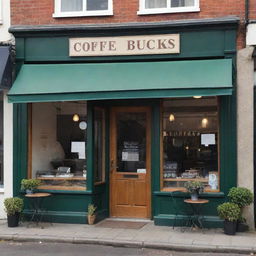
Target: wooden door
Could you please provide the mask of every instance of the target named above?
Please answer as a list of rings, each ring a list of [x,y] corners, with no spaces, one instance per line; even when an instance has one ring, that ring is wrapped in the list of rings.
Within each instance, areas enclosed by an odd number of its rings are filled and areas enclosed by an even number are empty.
[[[150,153],[151,144],[150,107],[115,107],[111,109],[110,150],[110,213],[112,217],[143,218],[151,218],[151,165]]]

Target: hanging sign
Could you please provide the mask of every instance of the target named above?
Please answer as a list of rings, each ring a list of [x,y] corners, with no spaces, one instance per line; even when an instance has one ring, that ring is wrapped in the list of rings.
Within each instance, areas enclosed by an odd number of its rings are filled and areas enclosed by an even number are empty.
[[[69,56],[103,56],[126,55],[140,55],[163,54],[173,54],[180,53],[180,34],[163,34],[161,35],[154,35],[132,36],[108,37],[98,37],[76,38],[69,38]]]

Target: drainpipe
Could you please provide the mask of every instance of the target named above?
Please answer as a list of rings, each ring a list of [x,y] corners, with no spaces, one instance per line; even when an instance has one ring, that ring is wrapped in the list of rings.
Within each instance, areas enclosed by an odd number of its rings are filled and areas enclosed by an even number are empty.
[[[245,0],[245,25],[248,25],[249,21],[249,0]]]

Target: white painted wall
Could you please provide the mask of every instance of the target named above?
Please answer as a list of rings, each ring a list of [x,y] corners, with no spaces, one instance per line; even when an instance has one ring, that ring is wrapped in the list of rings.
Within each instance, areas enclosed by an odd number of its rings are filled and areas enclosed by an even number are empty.
[[[11,34],[8,33],[8,30],[10,26],[10,0],[0,0],[0,41],[4,41],[3,42],[7,41],[11,39]]]
[[[13,178],[13,170],[12,166],[13,160],[13,124],[12,120],[13,116],[13,105],[7,102],[7,91],[5,91],[4,94],[4,99],[3,103],[4,107],[4,116],[3,121],[4,137],[3,141],[4,143],[4,188],[0,189],[0,219],[6,218],[6,215],[4,211],[3,202],[6,197],[11,197],[13,194],[13,184],[12,186]]]
[[[237,58],[237,129],[237,145],[238,180],[238,186],[245,187],[249,189],[253,192],[254,188],[254,157],[253,155],[254,149],[254,99],[253,95],[254,85],[254,65],[252,55],[254,48],[255,47],[249,46],[245,48],[238,51]],[[253,204],[246,208],[244,214],[251,229],[254,229],[254,208]]]

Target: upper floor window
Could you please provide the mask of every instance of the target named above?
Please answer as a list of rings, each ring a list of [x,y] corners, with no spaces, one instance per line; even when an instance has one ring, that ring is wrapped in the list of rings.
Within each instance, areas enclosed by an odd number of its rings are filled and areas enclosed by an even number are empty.
[[[138,14],[153,14],[166,13],[187,12],[193,12],[200,11],[199,4],[199,0],[140,0],[140,8]]]
[[[112,0],[55,0],[55,12],[52,17],[67,17],[86,16],[98,16],[109,15],[113,15]]]

